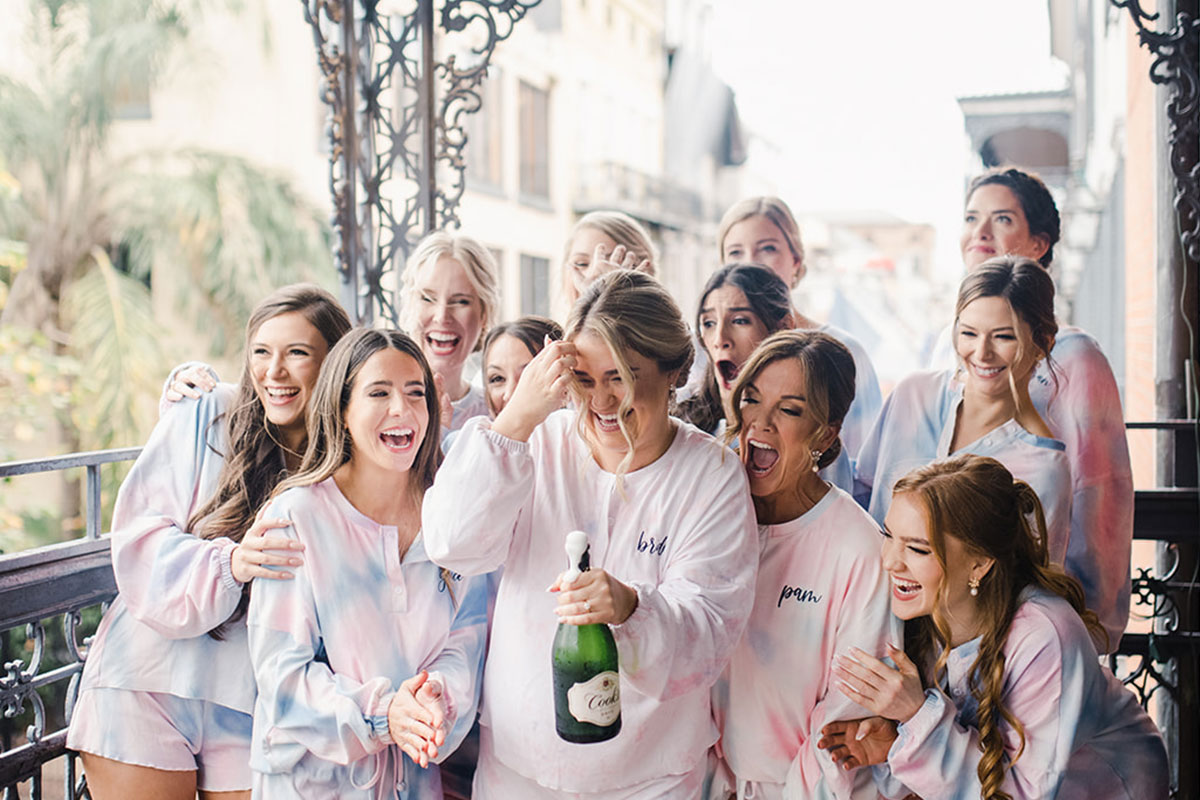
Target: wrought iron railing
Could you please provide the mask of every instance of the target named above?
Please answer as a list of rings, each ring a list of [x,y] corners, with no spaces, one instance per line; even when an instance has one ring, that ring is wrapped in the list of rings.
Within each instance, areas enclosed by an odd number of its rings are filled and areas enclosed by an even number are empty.
[[[0,676],[0,784],[5,800],[17,800],[19,786],[27,785],[30,800],[51,796],[88,797],[74,757],[66,748],[66,730],[86,652],[78,637],[97,623],[100,612],[116,593],[108,541],[100,536],[100,465],[135,458],[137,447],[0,465],[0,478],[80,467],[87,469],[87,536],[82,539],[0,557],[0,653],[3,657],[3,672]],[[1110,664],[1145,706],[1152,710],[1168,744],[1172,762],[1173,798],[1200,798],[1195,759],[1183,756],[1199,752],[1197,653],[1200,648],[1200,618],[1196,608],[1200,593],[1195,567],[1200,541],[1200,496],[1195,488],[1173,487],[1136,492],[1134,539],[1159,541],[1159,559],[1155,569],[1139,568],[1133,582],[1134,595],[1154,625],[1148,633],[1126,633]],[[43,774],[47,764],[62,757],[61,793],[45,794]],[[1187,432],[1193,423],[1147,423],[1129,425]]]
[[[1158,542],[1156,565],[1136,569],[1132,579],[1133,611],[1130,619],[1151,623],[1147,632],[1128,632],[1122,638],[1117,654],[1109,659],[1110,665],[1153,715],[1163,734],[1171,760],[1172,798],[1200,798],[1200,768],[1194,756],[1200,751],[1200,515],[1200,491],[1195,487],[1200,458],[1197,448],[1197,422],[1191,419],[1126,424],[1128,429],[1157,431],[1159,450],[1173,466],[1174,481],[1186,485],[1138,491],[1136,496],[1134,539]]]
[[[78,637],[85,613],[93,626],[116,593],[108,540],[101,538],[101,465],[135,459],[141,448],[127,448],[0,464],[0,480],[7,481],[16,476],[85,468],[85,538],[13,554],[0,555],[0,785],[6,800],[17,800],[19,785],[28,784],[30,800],[44,798],[43,775],[45,764],[64,757],[61,798],[87,797],[86,788],[77,771],[75,757],[66,750],[66,725],[72,709],[85,654]]]

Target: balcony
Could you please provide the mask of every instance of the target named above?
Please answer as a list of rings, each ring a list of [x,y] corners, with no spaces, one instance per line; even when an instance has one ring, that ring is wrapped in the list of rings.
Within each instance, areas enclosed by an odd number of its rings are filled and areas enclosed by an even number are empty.
[[[138,447],[0,465],[0,478],[83,467],[86,471],[86,535],[83,539],[0,556],[0,710],[0,786],[5,800],[88,797],[76,758],[65,750],[66,730],[90,636],[99,622],[101,611],[116,594],[108,539],[100,534],[100,465],[137,458]],[[1134,539],[1158,542],[1158,567],[1138,570],[1133,581],[1135,612],[1130,619],[1147,631],[1126,633],[1109,664],[1154,716],[1166,740],[1171,757],[1173,798],[1200,798],[1196,758],[1180,755],[1200,752],[1200,709],[1197,670],[1200,647],[1200,623],[1196,553],[1200,545],[1200,497],[1196,488],[1168,487],[1136,492]],[[1194,421],[1129,424],[1130,428],[1158,430],[1160,436],[1175,434],[1180,453],[1195,455]]]

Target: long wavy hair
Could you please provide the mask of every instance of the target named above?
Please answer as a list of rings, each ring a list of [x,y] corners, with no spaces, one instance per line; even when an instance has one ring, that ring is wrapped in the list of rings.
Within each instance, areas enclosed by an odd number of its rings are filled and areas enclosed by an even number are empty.
[[[726,265],[714,271],[704,286],[697,308],[695,320],[696,342],[698,349],[704,349],[701,319],[709,294],[725,286],[731,286],[742,291],[750,308],[770,334],[785,329],[791,320],[791,304],[788,287],[781,278],[771,270],[760,265],[739,263]],[[714,433],[725,414],[712,360],[708,360],[699,392],[679,404],[679,412],[685,419],[708,433]]]
[[[310,486],[326,480],[353,458],[353,444],[345,416],[359,372],[371,356],[386,349],[396,350],[413,358],[420,367],[428,420],[424,435],[410,469],[412,478],[408,483],[409,499],[419,508],[426,490],[431,486],[442,457],[440,442],[440,407],[432,372],[419,345],[406,334],[398,330],[355,328],[339,341],[323,362],[310,405],[307,421],[308,446],[300,467],[295,474],[278,484],[271,495],[276,496],[292,488]],[[442,577],[454,603],[452,577],[448,570],[442,569]]]
[[[263,300],[251,314],[246,327],[244,365],[232,407],[212,421],[211,425],[227,425],[228,447],[215,491],[189,518],[186,529],[205,539],[225,537],[240,543],[257,512],[286,472],[283,437],[274,424],[268,421],[256,391],[249,361],[249,344],[264,322],[286,313],[299,313],[318,330],[328,347],[332,348],[352,326],[345,311],[330,293],[313,284],[294,284],[279,289]],[[245,594],[228,623],[244,615],[247,598]],[[221,640],[225,623],[209,633]]]
[[[589,286],[574,305],[567,322],[564,339],[573,341],[584,332],[594,333],[609,347],[623,383],[628,388],[617,410],[618,423],[629,451],[617,469],[617,476],[623,475],[632,461],[638,431],[630,428],[625,416],[632,405],[635,380],[624,353],[632,351],[655,362],[663,373],[676,375],[676,389],[685,380],[693,357],[692,341],[677,305],[664,287],[654,278],[644,273],[631,270],[615,270],[602,276]],[[576,404],[580,408],[578,433],[591,444],[582,427],[586,403],[576,386]]]
[[[910,494],[925,512],[931,549],[944,573],[932,614],[906,623],[906,654],[926,671],[923,677],[927,685],[934,685],[942,675],[951,649],[950,626],[945,614],[949,581],[966,581],[966,576],[946,574],[946,536],[952,536],[963,544],[969,554],[992,559],[993,564],[978,586],[977,605],[982,632],[979,652],[967,675],[971,693],[977,702],[980,746],[984,752],[977,769],[984,800],[1012,800],[1001,788],[1008,768],[1021,756],[1025,745],[1024,726],[1003,703],[1005,659],[1003,649],[1024,588],[1035,586],[1066,599],[1095,637],[1104,631],[1095,614],[1086,609],[1081,584],[1049,561],[1044,513],[1034,489],[1015,478],[998,460],[967,454],[929,464],[910,473],[894,484],[893,495]],[[1002,722],[1016,730],[1021,744],[1010,761],[1005,749]]]

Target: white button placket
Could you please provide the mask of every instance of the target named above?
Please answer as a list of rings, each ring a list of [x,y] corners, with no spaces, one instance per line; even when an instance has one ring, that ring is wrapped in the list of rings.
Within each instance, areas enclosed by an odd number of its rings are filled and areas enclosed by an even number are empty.
[[[384,543],[386,571],[391,589],[391,609],[397,613],[405,613],[408,609],[408,594],[399,558],[398,537],[398,529],[391,526],[381,526],[381,539]]]

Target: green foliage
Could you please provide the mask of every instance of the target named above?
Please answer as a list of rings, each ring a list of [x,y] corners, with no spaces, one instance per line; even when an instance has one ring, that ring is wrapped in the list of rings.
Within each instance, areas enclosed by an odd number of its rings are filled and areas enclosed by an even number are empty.
[[[308,280],[328,286],[335,282],[329,233],[321,214],[301,197],[284,176],[266,171],[239,157],[205,150],[189,150],[147,158],[154,168],[138,172],[129,183],[121,233],[128,248],[131,273],[149,280],[152,264],[172,264],[182,278],[174,303],[194,321],[214,332],[214,355],[230,355],[241,346],[241,331],[251,311],[261,298],[281,285]]]
[[[89,450],[134,444],[124,434],[128,432],[146,432],[156,418],[159,387],[168,366],[159,344],[160,329],[153,319],[149,292],[143,283],[116,271],[105,253],[97,248],[93,251],[94,267],[70,285],[63,299],[62,318],[71,336],[70,348],[80,362],[80,374],[75,390],[78,397],[88,401],[74,404],[72,421],[78,430],[86,434],[80,443]]]
[[[32,442],[50,433],[56,415],[69,414],[74,404],[72,393],[81,368],[74,356],[59,354],[46,336],[40,333],[16,327],[0,327],[0,407],[5,410],[0,416],[0,459],[9,460],[17,456],[14,447]]]
[[[166,63],[178,64],[197,19],[214,5],[196,0],[29,0],[24,15],[27,28],[24,77],[0,75],[0,374],[0,458],[13,458],[10,448],[44,439],[86,449],[139,444],[156,420],[159,389],[168,364],[161,347],[167,333],[153,318],[150,288],[169,287],[178,314],[168,322],[174,332],[196,329],[223,355],[238,349],[245,320],[256,301],[275,287],[299,280],[334,283],[328,231],[319,214],[279,175],[267,173],[242,158],[200,150],[115,157],[108,145],[122,99],[132,88],[153,89]],[[72,518],[79,509],[5,509],[0,496],[0,530],[36,531],[56,513]],[[127,464],[103,468],[105,501],[110,505]],[[237,11],[239,0],[223,0],[223,8]],[[17,14],[5,24],[22,24]]]

